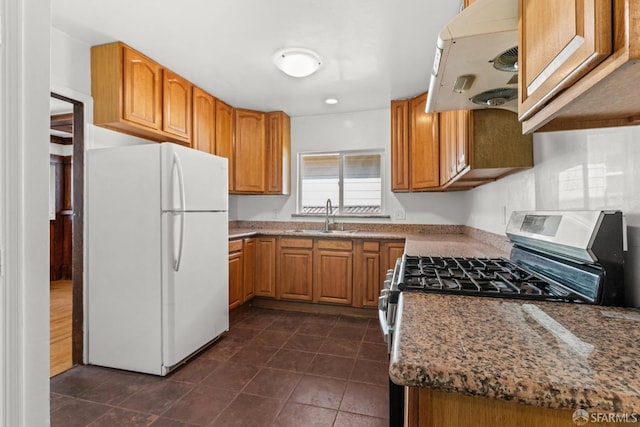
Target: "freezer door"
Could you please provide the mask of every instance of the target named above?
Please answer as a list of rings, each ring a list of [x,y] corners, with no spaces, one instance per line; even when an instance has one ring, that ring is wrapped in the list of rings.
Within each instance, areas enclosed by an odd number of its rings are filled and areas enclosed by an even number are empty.
[[[175,365],[205,344],[217,337],[229,328],[228,303],[228,217],[226,212],[168,212],[163,214],[163,293],[162,297],[163,337],[163,368],[167,369]]]
[[[228,159],[210,154],[171,143],[161,143],[162,211],[228,211]]]

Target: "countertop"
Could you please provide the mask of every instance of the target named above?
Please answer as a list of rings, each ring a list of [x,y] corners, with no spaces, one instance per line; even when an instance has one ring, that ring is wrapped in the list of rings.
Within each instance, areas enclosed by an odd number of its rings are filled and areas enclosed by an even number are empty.
[[[399,385],[416,386],[499,399],[552,408],[574,410],[578,408],[603,412],[640,413],[640,310],[575,304],[404,292],[399,299],[399,318],[390,365],[390,377]]]

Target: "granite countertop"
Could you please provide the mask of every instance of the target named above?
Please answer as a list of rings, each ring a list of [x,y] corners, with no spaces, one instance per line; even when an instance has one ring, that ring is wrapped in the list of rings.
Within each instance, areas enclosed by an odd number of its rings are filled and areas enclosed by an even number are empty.
[[[403,292],[398,307],[398,321],[390,365],[390,376],[395,383],[499,399],[552,408],[574,410],[578,408],[603,412],[640,413],[640,310],[566,303],[542,302],[495,298]]]

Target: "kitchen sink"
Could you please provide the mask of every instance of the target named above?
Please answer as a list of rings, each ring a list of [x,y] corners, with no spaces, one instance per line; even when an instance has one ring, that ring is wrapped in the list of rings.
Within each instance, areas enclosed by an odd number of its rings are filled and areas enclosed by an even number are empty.
[[[327,230],[309,229],[296,229],[292,230],[288,230],[286,231],[294,233],[317,234],[352,234],[357,232],[357,230],[331,230],[325,231]]]

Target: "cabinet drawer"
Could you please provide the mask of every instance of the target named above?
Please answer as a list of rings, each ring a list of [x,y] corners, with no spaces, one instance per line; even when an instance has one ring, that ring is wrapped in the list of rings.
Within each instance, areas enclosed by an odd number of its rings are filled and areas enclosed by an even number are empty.
[[[376,241],[364,241],[363,244],[363,250],[367,252],[379,252],[380,248],[380,243]]]
[[[323,240],[318,240],[317,245],[318,249],[328,249],[349,250],[353,250],[353,242],[350,240],[329,240],[321,239]]]
[[[280,247],[303,248],[309,248],[309,249],[313,247],[313,239],[285,238],[281,238],[280,241]]]
[[[229,253],[240,251],[242,250],[243,246],[243,241],[241,240],[234,240],[229,242]]]

